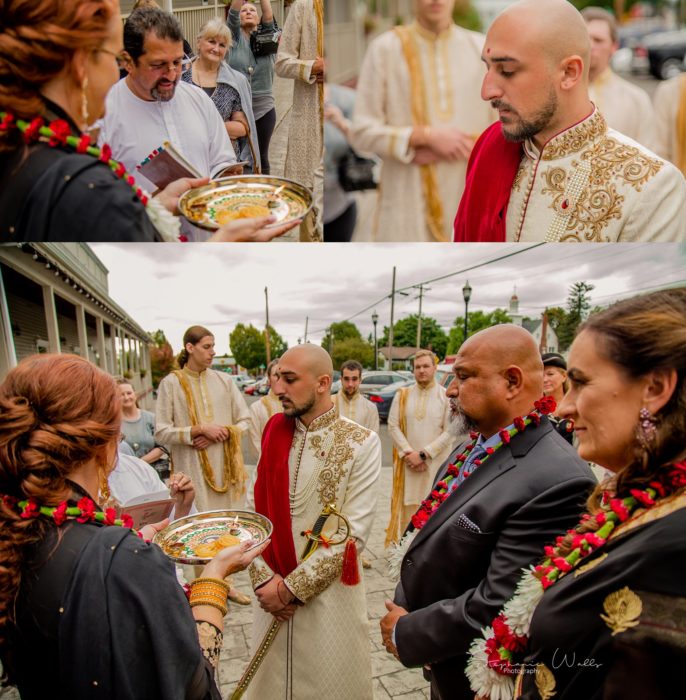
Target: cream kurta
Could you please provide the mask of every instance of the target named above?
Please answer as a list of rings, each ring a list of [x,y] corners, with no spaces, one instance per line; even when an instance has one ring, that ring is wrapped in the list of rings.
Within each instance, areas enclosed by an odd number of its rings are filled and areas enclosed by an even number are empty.
[[[589,118],[551,138],[540,154],[531,141],[524,142],[524,155],[513,185],[507,212],[507,241],[534,241],[591,242],[674,241],[686,239],[686,180],[675,167],[620,133],[608,128],[600,112],[596,110]]]
[[[320,95],[321,87],[311,73],[315,59],[322,54],[317,50],[318,21],[314,0],[297,0],[291,7],[285,22],[275,64],[275,73],[281,77],[294,80],[293,98],[284,175],[312,189],[315,184],[314,173],[320,165],[322,158],[323,130]]]
[[[156,406],[156,441],[170,450],[174,472],[184,472],[192,478],[195,489],[195,504],[199,511],[229,508],[239,504],[232,501],[230,493],[219,494],[213,491],[205,482],[197,450],[192,446],[191,433],[191,423],[186,399],[178,379],[174,374],[169,374],[160,382]],[[248,430],[250,418],[248,408],[242,395],[236,385],[227,374],[209,369],[199,373],[183,368],[189,380],[200,422],[204,424],[212,423],[224,426],[234,426],[242,430]],[[222,443],[214,443],[207,448],[208,457],[213,470],[215,483],[223,487],[224,448]]]
[[[383,159],[374,225],[373,238],[379,241],[435,241],[426,223],[424,194],[419,166],[411,164],[415,153],[408,145],[413,126],[411,103],[411,74],[398,37],[394,31],[388,31],[372,41],[366,53],[357,85],[357,93],[351,133],[352,146],[361,152],[374,153]],[[488,103],[481,100],[480,91],[485,71],[480,55],[484,40],[482,35],[453,26],[437,38],[414,23],[412,27],[413,37],[420,57],[422,82],[425,95],[425,110],[429,126],[454,126],[476,138],[496,118]],[[453,222],[464,187],[467,161],[463,160],[436,163],[438,191],[443,211],[443,232],[447,241],[452,239]]]
[[[444,388],[434,382],[425,390],[416,385],[407,388],[408,394],[406,405],[406,435],[400,429],[399,401],[397,392],[393,400],[388,419],[388,428],[395,447],[401,455],[406,452],[423,451],[428,455],[426,471],[421,472],[405,467],[405,481],[404,506],[419,504],[429,493],[437,471],[450,454],[454,439],[448,429],[450,418],[450,408],[448,399]]]
[[[376,434],[337,415],[333,408],[310,424],[307,430],[298,419],[289,458],[292,532],[299,564],[285,580],[286,585],[304,605],[297,610],[293,618],[281,627],[270,650],[246,693],[247,700],[354,700],[371,699],[373,695],[369,635],[364,582],[352,587],[340,582],[344,545],[318,548],[304,563],[299,559],[307,541],[301,533],[312,528],[325,505],[333,502],[349,520],[360,553],[369,535],[376,508],[377,484],[381,466],[380,440]],[[256,650],[273,618],[255,604],[251,652]],[[254,589],[268,581],[274,574],[260,557],[249,568]],[[334,536],[338,523],[333,515],[327,522],[322,534]],[[250,493],[247,506],[254,509],[254,501]]]
[[[646,148],[656,151],[655,117],[649,96],[643,89],[623,79],[608,68],[591,83],[589,87],[590,98],[604,117],[609,127],[636,141]]]
[[[334,403],[340,415],[379,434],[379,415],[376,406],[358,391],[350,401],[342,390],[332,397]]]
[[[283,406],[278,398],[270,389],[269,393],[251,404],[249,409],[250,413],[250,419],[249,438],[252,449],[258,460],[261,453],[261,441],[264,428],[269,419],[275,414],[283,412]]]
[[[660,83],[654,94],[654,103],[657,137],[656,153],[679,167],[679,144],[677,136],[677,116],[682,95],[686,90],[686,75],[680,75]],[[682,143],[686,138],[686,134],[681,134]],[[686,161],[683,165],[686,175]]]

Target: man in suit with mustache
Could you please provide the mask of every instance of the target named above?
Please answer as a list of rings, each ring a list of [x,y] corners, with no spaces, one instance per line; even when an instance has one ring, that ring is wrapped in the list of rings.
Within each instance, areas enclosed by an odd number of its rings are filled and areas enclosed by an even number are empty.
[[[519,326],[504,324],[481,331],[462,344],[453,367],[454,378],[448,390],[457,435],[469,430],[471,439],[460,444],[440,470],[433,490],[415,515],[404,539],[407,549],[403,556],[394,602],[387,601],[388,614],[380,621],[385,648],[408,667],[424,666],[433,700],[474,699],[464,672],[469,645],[512,595],[521,570],[539,558],[544,545],[578,522],[586,498],[595,482],[590,469],[555,431],[545,415],[550,407],[542,400],[543,363],[533,336]]]

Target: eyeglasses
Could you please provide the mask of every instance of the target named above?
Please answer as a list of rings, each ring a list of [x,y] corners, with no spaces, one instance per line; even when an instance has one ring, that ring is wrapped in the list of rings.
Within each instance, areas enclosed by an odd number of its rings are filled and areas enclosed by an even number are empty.
[[[185,54],[184,57],[170,62],[158,62],[150,64],[147,67],[150,71],[162,73],[166,73],[172,70],[178,73],[187,71],[191,64],[191,60]]]
[[[105,53],[114,57],[116,61],[119,68],[124,69],[128,60],[128,56],[125,51],[123,51],[116,53],[107,49],[103,48],[99,48],[94,51],[97,53]]]

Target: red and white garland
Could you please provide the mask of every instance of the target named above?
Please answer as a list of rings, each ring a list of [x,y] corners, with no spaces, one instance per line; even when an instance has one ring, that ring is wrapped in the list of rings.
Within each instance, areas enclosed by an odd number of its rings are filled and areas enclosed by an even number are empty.
[[[467,665],[466,674],[476,695],[494,700],[509,700],[513,698],[515,678],[518,670],[515,654],[525,651],[529,640],[528,635],[535,608],[547,589],[608,541],[617,526],[625,522],[639,509],[649,509],[655,506],[658,500],[686,486],[686,461],[672,465],[661,480],[652,481],[646,489],[631,489],[629,496],[620,498],[604,492],[600,512],[594,515],[584,514],[576,528],[566,531],[572,538],[572,551],[563,557],[559,549],[566,536],[557,536],[555,545],[544,547],[546,557],[541,563],[526,570],[520,579],[514,594],[488,628],[483,629],[483,638],[474,640],[469,651],[471,657]],[[594,532],[579,533],[577,529],[593,516],[600,527]]]
[[[389,557],[389,576],[394,580],[398,579],[403,558],[414,538],[451,493],[450,487],[453,481],[457,479],[461,468],[476,444],[479,434],[471,431],[470,436],[472,442],[464,448],[464,451],[456,456],[456,461],[448,467],[446,477],[437,483],[429,495],[421,504],[419,510],[411,517],[411,527],[396,546]],[[483,458],[474,460],[475,467],[479,467],[504,445],[508,444],[515,435],[525,431],[529,425],[539,426],[542,415],[552,414],[556,408],[556,401],[551,397],[545,396],[534,403],[534,410],[525,416],[515,418],[511,429],[504,429],[499,432],[500,441],[492,447],[485,448],[486,454]],[[465,478],[470,475],[466,473]],[[460,487],[456,486],[453,490]]]

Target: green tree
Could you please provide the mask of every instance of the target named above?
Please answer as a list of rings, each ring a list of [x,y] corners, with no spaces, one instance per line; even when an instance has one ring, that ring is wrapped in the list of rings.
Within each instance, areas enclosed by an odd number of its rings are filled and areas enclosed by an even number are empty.
[[[448,337],[443,329],[436,320],[428,316],[423,316],[420,345],[424,349],[430,349],[440,358],[444,358],[448,342]],[[418,314],[413,314],[405,318],[401,319],[394,324],[393,343],[394,347],[416,347],[418,318]],[[384,331],[379,343],[379,349],[388,345],[389,333],[389,328],[384,326]]]
[[[471,336],[479,331],[492,326],[511,322],[511,318],[505,309],[498,308],[489,313],[479,310],[468,313],[468,322],[467,335]],[[464,341],[464,316],[459,316],[455,318],[453,326],[449,332],[447,350],[448,355],[455,353]]]
[[[175,360],[172,348],[165,335],[163,330],[159,329],[150,334],[153,339],[153,345],[149,351],[151,367],[151,380],[153,388],[157,388],[162,378],[171,372],[175,364]]]
[[[334,343],[350,339],[361,339],[361,333],[355,324],[349,321],[330,323],[329,330],[325,335],[320,345],[329,352],[330,349],[330,342]]]
[[[374,351],[372,345],[360,338],[347,338],[340,341],[335,341],[333,345],[332,360],[334,368],[339,370],[342,363],[348,360],[356,360],[362,364],[365,368],[373,367]]]
[[[455,6],[453,12],[453,18],[455,23],[467,29],[475,31],[482,31],[482,26],[481,17],[470,0],[456,0]]]
[[[550,327],[557,333],[559,328],[564,324],[568,313],[561,307],[551,307],[545,309]]]
[[[587,316],[591,306],[589,293],[595,288],[594,285],[583,282],[576,282],[570,287],[567,302],[567,312],[565,317],[556,330],[561,349],[568,349],[573,339],[578,327]]]
[[[256,328],[251,324],[247,326],[239,323],[230,334],[229,341],[231,351],[237,363],[246,368],[252,373],[256,373],[267,364],[266,347],[264,332]],[[271,325],[269,327],[271,358],[279,357],[287,348],[287,344]]]

